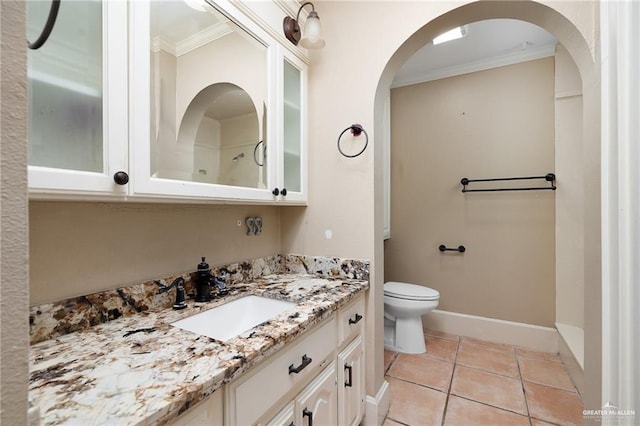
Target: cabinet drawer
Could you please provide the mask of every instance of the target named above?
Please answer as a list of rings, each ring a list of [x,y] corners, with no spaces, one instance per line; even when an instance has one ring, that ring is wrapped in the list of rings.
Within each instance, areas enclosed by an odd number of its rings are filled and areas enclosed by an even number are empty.
[[[361,332],[363,328],[365,311],[364,298],[361,294],[357,299],[350,304],[340,310],[338,315],[339,327],[339,346],[348,341],[354,336]]]
[[[227,417],[227,424],[238,424],[247,425],[252,424],[257,420],[291,389],[311,378],[321,365],[325,365],[327,358],[333,355],[337,338],[336,321],[334,315],[332,318],[309,333],[298,342],[293,343],[285,348],[281,353],[277,353],[254,373],[240,379],[228,386],[229,413]]]

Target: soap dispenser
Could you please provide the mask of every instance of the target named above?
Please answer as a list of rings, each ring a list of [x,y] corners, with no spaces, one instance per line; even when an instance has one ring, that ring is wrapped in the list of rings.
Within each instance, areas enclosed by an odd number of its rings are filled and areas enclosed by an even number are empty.
[[[207,302],[211,300],[210,286],[211,278],[211,270],[208,263],[205,262],[205,257],[202,257],[201,260],[197,267],[196,288],[196,302]]]

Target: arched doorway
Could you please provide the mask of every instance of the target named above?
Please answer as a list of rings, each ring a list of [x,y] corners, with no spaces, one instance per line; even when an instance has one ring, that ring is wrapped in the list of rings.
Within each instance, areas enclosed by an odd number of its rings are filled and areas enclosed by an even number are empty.
[[[582,82],[583,104],[582,112],[583,136],[582,144],[584,160],[582,181],[572,183],[583,186],[584,196],[584,281],[585,379],[586,383],[584,399],[585,407],[600,407],[601,386],[601,338],[600,325],[601,321],[600,238],[600,121],[599,76],[589,44],[573,23],[557,10],[536,2],[498,2],[489,1],[471,3],[447,12],[432,20],[408,37],[390,58],[380,79],[376,93],[374,118],[376,135],[386,135],[388,130],[384,128],[385,104],[392,81],[396,73],[411,55],[437,35],[454,27],[485,19],[506,18],[522,20],[539,26],[555,36],[560,44],[564,46],[578,68]],[[376,174],[382,174],[382,157],[385,150],[383,138],[377,137],[375,142],[376,162]],[[381,183],[376,185],[376,214],[382,214],[383,192]],[[381,287],[383,278],[378,277],[375,283]],[[376,244],[382,245],[382,238],[376,238]],[[382,262],[383,258],[376,258],[375,263]],[[374,252],[383,253],[380,246]]]

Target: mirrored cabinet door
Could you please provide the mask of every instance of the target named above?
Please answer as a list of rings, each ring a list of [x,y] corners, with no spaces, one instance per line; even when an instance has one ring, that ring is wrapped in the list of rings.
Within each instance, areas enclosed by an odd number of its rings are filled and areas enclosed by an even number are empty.
[[[134,64],[135,100],[137,108],[134,112],[137,130],[134,138],[140,143],[134,147],[137,168],[136,191],[138,195],[171,195],[202,198],[269,199],[270,192],[268,184],[270,163],[266,148],[271,144],[269,84],[269,47],[256,35],[244,26],[209,4],[179,0],[154,0],[141,4],[133,3],[134,33],[148,35],[148,43],[139,38],[135,45]],[[149,129],[138,128],[146,122],[150,123]]]
[[[51,34],[44,44],[36,49],[28,49],[28,157],[30,186],[33,192],[60,189],[108,193],[126,192],[126,188],[114,183],[113,174],[119,171],[126,172],[127,120],[126,23],[126,5],[96,0],[61,2]],[[27,16],[27,40],[34,42],[43,31],[52,5],[52,1],[30,0],[26,2]]]

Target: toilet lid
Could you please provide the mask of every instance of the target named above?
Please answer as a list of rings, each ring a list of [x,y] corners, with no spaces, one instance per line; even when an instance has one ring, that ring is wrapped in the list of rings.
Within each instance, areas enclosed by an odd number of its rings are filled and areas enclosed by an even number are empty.
[[[388,296],[393,297],[411,300],[439,300],[439,292],[430,288],[418,285],[399,282],[388,282],[384,284],[384,294]]]

